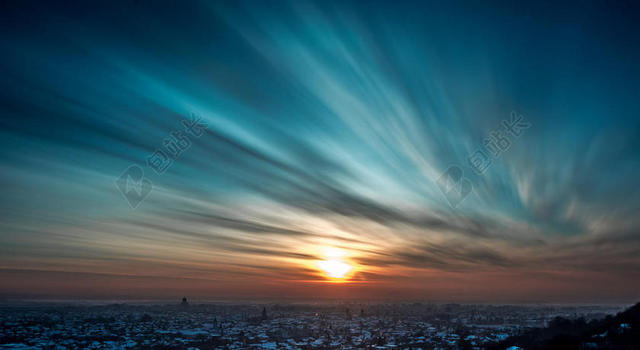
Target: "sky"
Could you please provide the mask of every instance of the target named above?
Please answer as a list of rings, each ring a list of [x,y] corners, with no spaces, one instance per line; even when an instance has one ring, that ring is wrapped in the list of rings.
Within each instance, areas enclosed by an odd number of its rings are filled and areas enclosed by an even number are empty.
[[[275,298],[290,299],[382,299],[472,302],[578,302],[627,303],[640,301],[640,85],[638,4],[505,2],[322,1],[174,2],[140,0],[115,2],[2,2],[0,13],[0,135],[0,299],[180,299],[183,295],[202,300]]]

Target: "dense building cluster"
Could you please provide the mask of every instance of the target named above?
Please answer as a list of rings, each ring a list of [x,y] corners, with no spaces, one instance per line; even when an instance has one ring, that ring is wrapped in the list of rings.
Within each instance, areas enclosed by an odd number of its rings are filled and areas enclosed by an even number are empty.
[[[616,312],[618,308],[592,307],[560,307],[506,306],[409,303],[405,304],[357,304],[353,303],[315,304],[286,304],[242,305],[217,303],[190,305],[185,300],[177,305],[133,305],[125,304],[82,306],[74,305],[10,305],[0,308],[0,348],[27,349],[73,349],[77,348],[98,349],[346,349],[481,349],[527,329],[544,326],[555,316],[597,318]]]

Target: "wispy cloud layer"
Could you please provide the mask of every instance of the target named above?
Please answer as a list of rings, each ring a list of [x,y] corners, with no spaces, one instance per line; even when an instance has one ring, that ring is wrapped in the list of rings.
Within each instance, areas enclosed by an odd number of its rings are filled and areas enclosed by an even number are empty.
[[[94,4],[12,4],[2,11],[2,48],[0,182],[2,186],[0,240],[0,275],[9,282],[0,291],[6,296],[84,296],[155,297],[190,292],[206,297],[269,296],[380,297],[490,300],[630,300],[637,297],[640,264],[639,119],[637,26],[626,10],[585,5],[579,9],[530,5],[523,8],[375,3],[295,3]],[[467,159],[514,109],[532,125],[480,175],[472,171]],[[194,112],[208,127],[163,174],[156,174],[145,161]],[[140,164],[154,189],[134,211],[129,207],[113,182],[130,164]],[[340,249],[355,269],[350,283],[330,284],[314,264],[331,249]],[[450,165],[460,166],[474,189],[453,209],[436,182]],[[35,292],[31,280],[41,281],[46,290]],[[136,287],[135,280],[156,288]]]

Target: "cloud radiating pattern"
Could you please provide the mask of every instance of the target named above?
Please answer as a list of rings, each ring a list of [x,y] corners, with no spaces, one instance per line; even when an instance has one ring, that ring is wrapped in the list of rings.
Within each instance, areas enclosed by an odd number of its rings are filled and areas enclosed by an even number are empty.
[[[0,291],[5,296],[173,297],[175,293],[210,297],[303,297],[382,297],[478,300],[634,300],[640,281],[639,163],[638,50],[633,41],[639,30],[623,9],[603,9],[593,4],[572,12],[568,4],[549,9],[530,5],[525,14],[508,7],[476,9],[458,4],[425,5],[378,3],[245,2],[236,4],[193,3],[186,5],[134,2],[126,4],[26,4],[4,5],[2,45],[2,106],[0,273],[8,283]],[[483,139],[515,110],[532,125],[480,175],[470,170],[468,157],[483,146]],[[208,127],[163,174],[156,174],[144,161],[194,112]],[[113,183],[130,164],[142,165],[154,191],[133,211]],[[453,209],[437,185],[437,179],[451,165],[460,165],[474,190]],[[355,267],[350,283],[329,284],[313,264],[335,248]],[[34,280],[52,286],[45,291],[33,291]]]

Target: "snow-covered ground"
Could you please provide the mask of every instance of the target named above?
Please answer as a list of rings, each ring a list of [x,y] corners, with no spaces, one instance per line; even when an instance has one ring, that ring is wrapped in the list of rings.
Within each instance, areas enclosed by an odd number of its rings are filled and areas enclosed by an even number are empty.
[[[106,305],[100,306],[28,305],[0,307],[0,349],[73,349],[77,348],[98,349],[156,348],[169,349],[338,349],[373,348],[382,349],[432,348],[455,349],[463,345],[478,349],[532,326],[543,326],[554,316],[574,317],[583,316],[599,317],[618,310],[602,308],[577,308],[469,305],[397,304],[350,304],[323,305],[256,305],[206,304],[183,307],[175,305]]]

